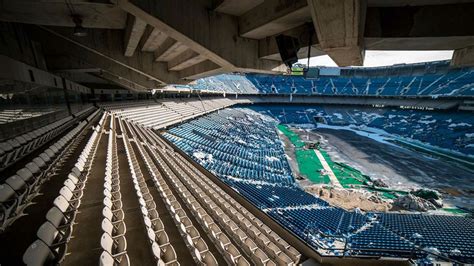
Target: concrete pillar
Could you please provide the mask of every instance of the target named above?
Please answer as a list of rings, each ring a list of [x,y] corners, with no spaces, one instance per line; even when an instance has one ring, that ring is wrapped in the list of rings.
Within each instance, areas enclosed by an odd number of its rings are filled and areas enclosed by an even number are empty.
[[[363,65],[364,57],[365,53],[363,40],[365,24],[366,4],[366,0],[307,0],[311,12],[313,23],[317,33],[321,48],[340,66]]]
[[[457,49],[455,50],[451,61],[451,65],[459,67],[474,66],[474,46],[464,47],[466,48]]]

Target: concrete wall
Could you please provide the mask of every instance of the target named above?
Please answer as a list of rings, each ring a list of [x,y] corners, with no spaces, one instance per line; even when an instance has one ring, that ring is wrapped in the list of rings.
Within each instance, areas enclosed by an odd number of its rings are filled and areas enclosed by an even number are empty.
[[[22,24],[6,22],[0,22],[0,54],[5,55],[9,57],[40,69],[46,70],[46,66],[44,57],[41,46],[38,42],[32,40],[29,33],[28,26]]]
[[[418,108],[449,109],[457,109],[461,106],[466,99],[457,97],[449,98],[415,97],[412,98],[408,97],[386,97],[364,96],[330,96],[308,95],[291,96],[287,95],[272,95],[254,96],[248,95],[246,96],[239,96],[240,99],[248,99],[255,103],[271,103],[294,104],[323,104],[346,105],[355,105],[382,106],[389,106],[398,107],[402,106]]]

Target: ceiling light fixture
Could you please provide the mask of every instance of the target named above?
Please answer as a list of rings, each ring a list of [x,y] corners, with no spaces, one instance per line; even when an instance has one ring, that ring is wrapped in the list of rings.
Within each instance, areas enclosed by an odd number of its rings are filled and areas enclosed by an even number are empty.
[[[75,25],[73,33],[74,36],[80,37],[84,37],[88,35],[88,33],[86,29],[82,26],[83,20],[82,21],[82,16],[77,13],[75,9],[71,0],[65,0],[65,3],[69,11],[71,17]]]
[[[74,36],[80,37],[84,37],[88,35],[88,33],[86,29],[82,26],[82,17],[79,15],[72,15],[72,18],[75,25],[73,33]]]

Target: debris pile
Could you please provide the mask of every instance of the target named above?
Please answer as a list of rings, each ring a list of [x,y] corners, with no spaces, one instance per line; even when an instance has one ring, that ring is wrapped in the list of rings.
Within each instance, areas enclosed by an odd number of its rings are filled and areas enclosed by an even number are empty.
[[[306,191],[321,198],[334,205],[339,206],[345,209],[350,210],[357,208],[359,208],[364,211],[386,211],[390,210],[392,206],[389,201],[383,199],[376,193],[366,191],[358,189],[344,189],[313,185],[314,186],[305,186]]]
[[[388,185],[381,179],[377,179],[373,180],[373,185],[377,187],[383,187],[388,188]]]
[[[429,201],[420,197],[418,197],[412,194],[407,194],[407,195],[400,197],[399,197],[393,201],[393,205],[399,208],[410,211],[418,211],[425,212],[429,210],[435,210],[437,209],[435,205]]]
[[[444,207],[443,206],[443,201],[442,201],[440,193],[438,191],[430,189],[417,189],[419,190],[412,191],[411,194],[429,201],[430,202],[438,208]]]

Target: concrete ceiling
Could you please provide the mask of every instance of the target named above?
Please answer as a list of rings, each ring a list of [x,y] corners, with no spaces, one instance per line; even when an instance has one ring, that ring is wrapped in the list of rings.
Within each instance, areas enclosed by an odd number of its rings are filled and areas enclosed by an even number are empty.
[[[0,0],[0,20],[4,21],[38,25],[30,27],[32,36],[42,45],[48,68],[55,70],[68,69],[101,69],[101,78],[130,89],[148,90],[172,83],[187,83],[195,79],[219,73],[240,72],[280,73],[284,71],[274,36],[281,34],[293,36],[299,39],[302,47],[298,55],[305,58],[310,44],[312,56],[327,54],[342,66],[363,64],[364,49],[393,50],[456,49],[463,52],[456,60],[461,66],[471,61],[474,39],[474,1],[458,0],[283,0],[101,0],[94,1],[80,0],[18,0],[14,1]],[[73,22],[71,13],[81,17],[89,35],[82,38],[72,36]]]

